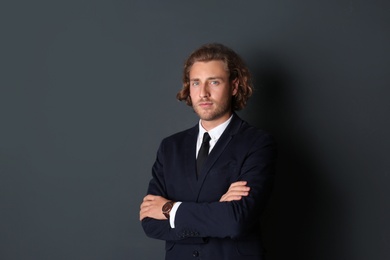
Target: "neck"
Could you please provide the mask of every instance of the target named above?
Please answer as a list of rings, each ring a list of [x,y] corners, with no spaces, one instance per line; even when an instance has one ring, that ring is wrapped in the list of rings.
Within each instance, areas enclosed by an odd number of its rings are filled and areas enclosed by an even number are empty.
[[[231,117],[232,113],[229,113],[224,116],[217,119],[211,120],[205,120],[201,119],[201,124],[203,128],[207,131],[209,131],[218,126],[226,121]]]

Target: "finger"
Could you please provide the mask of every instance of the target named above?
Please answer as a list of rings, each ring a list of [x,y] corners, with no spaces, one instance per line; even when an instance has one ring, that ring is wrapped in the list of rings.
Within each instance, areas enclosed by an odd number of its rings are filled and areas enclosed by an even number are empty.
[[[250,189],[250,187],[246,186],[235,186],[237,187],[233,187],[228,190],[228,192],[243,191],[249,191]]]
[[[143,213],[141,212],[140,211],[139,218],[140,221],[145,217]]]
[[[220,202],[226,202],[240,200],[242,199],[242,196],[238,196],[234,195],[235,196],[231,195],[233,196],[228,196],[221,198]]]
[[[149,206],[148,204],[144,203],[142,203],[140,207],[140,209],[143,209]]]
[[[230,197],[234,197],[236,200],[236,197],[241,197],[237,199],[241,199],[242,196],[248,196],[249,194],[249,192],[247,191],[230,191],[228,192],[221,197],[220,201],[230,200]]]
[[[230,190],[221,197],[236,196],[245,196],[249,195],[249,190],[245,189],[246,190]]]
[[[226,199],[230,201],[238,200],[242,199],[242,196],[234,195],[230,196]]]
[[[233,183],[229,186],[231,187],[240,186],[245,186],[247,183],[247,181],[238,181]]]
[[[144,207],[140,209],[140,214],[145,214],[143,213],[147,212],[148,208],[146,207]]]
[[[142,203],[140,208],[142,209],[146,209],[151,208],[155,205],[155,203],[151,201],[147,201]]]
[[[154,200],[156,196],[148,194],[148,195],[144,197],[143,201],[150,201]]]
[[[153,208],[151,207],[143,207],[140,211],[140,215],[144,216],[145,217],[149,217],[152,213]]]
[[[230,189],[226,192],[239,191],[249,191],[250,189],[249,187],[245,186],[235,186],[237,187],[228,188]]]
[[[235,187],[230,187],[228,191],[227,190],[227,194],[228,192],[237,191],[249,191],[250,189],[250,187],[246,186],[233,186]]]
[[[225,195],[230,196],[245,196],[249,195],[249,192],[247,191],[233,191],[229,192]]]
[[[139,218],[141,222],[145,217],[146,217],[148,216],[143,213],[140,213],[140,218]]]

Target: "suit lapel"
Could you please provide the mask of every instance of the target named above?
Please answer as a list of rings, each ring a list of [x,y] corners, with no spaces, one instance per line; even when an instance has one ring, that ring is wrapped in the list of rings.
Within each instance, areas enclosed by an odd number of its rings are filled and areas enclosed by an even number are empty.
[[[197,199],[200,192],[202,186],[206,178],[208,173],[218,159],[229,143],[234,135],[237,133],[241,125],[242,121],[236,114],[233,114],[233,116],[232,120],[224,132],[219,139],[210,153],[202,169],[201,173],[197,182],[196,181]]]

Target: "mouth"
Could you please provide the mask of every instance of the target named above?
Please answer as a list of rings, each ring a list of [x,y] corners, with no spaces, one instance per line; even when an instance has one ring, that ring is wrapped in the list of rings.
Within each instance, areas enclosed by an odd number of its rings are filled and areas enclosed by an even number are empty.
[[[213,103],[211,102],[199,102],[198,105],[199,107],[206,108],[211,107]]]

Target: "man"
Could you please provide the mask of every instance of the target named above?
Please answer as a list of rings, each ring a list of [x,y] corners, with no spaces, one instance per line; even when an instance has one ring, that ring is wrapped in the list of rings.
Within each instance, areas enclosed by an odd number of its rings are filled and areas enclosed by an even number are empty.
[[[263,253],[260,232],[260,216],[270,192],[273,180],[275,161],[275,147],[272,137],[263,131],[257,130],[238,117],[234,111],[244,108],[247,100],[252,93],[252,88],[249,71],[239,56],[232,49],[220,44],[207,44],[192,53],[185,63],[183,77],[183,88],[177,95],[178,99],[185,102],[192,107],[200,119],[199,123],[194,127],[166,138],[161,142],[152,171],[153,177],[149,184],[148,195],[144,198],[140,208],[140,219],[146,234],[150,237],[166,241],[166,259],[180,260],[191,259],[262,259]]]

